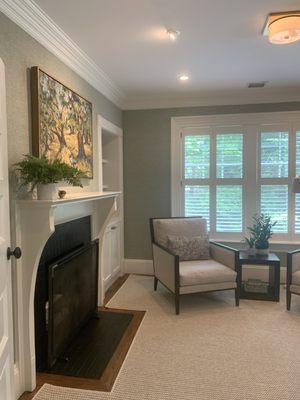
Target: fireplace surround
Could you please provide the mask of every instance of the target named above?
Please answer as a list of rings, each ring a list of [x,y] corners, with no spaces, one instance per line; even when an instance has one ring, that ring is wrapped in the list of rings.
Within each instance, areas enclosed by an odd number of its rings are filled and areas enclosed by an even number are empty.
[[[35,341],[34,300],[37,272],[43,251],[48,240],[55,231],[55,226],[70,221],[89,216],[91,221],[91,240],[99,239],[99,263],[97,289],[98,306],[103,305],[104,294],[103,271],[103,238],[106,227],[118,211],[117,198],[120,192],[99,192],[71,194],[64,199],[54,200],[19,200],[16,205],[17,225],[17,240],[22,250],[22,258],[17,260],[16,271],[16,312],[17,316],[16,325],[17,336],[15,341],[16,345],[15,358],[15,375],[19,382],[21,392],[34,390],[36,386],[36,364]]]
[[[95,313],[97,306],[98,249],[98,240],[91,241],[91,220],[90,216],[77,219],[56,225],[55,230],[47,242],[42,253],[37,272],[34,306],[35,310],[35,333],[36,365],[37,371],[44,371],[50,368],[63,349],[77,333],[80,328]]]

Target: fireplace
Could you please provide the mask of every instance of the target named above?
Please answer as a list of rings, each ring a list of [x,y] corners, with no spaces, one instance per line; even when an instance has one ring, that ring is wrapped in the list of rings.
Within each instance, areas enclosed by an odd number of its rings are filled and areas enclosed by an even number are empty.
[[[94,314],[97,308],[98,268],[98,240],[91,241],[91,220],[89,216],[57,225],[54,232],[47,242],[42,253],[37,273],[34,304],[35,308],[35,332],[36,366],[38,371],[50,370],[70,342]]]
[[[99,275],[97,292],[98,296],[98,306],[103,305],[104,294],[103,245],[104,233],[112,217],[119,211],[116,199],[120,193],[116,192],[89,192],[73,193],[69,192],[64,199],[50,200],[17,200],[16,205],[16,216],[17,236],[16,240],[22,250],[22,257],[16,261],[16,325],[17,329],[16,340],[17,345],[15,354],[16,360],[15,376],[18,381],[18,393],[21,394],[25,391],[33,391],[36,386],[36,363],[35,322],[35,293],[37,274],[41,262],[45,254],[44,250],[50,237],[65,223],[69,221],[77,221],[86,216],[90,216],[89,238],[85,243],[99,239]],[[66,241],[59,240],[57,249],[64,245],[69,245],[71,235]],[[83,242],[77,239],[83,229],[76,230],[76,234],[71,233],[74,239],[78,240],[78,245]],[[65,250],[73,252],[73,246]],[[45,293],[48,289],[44,286]]]

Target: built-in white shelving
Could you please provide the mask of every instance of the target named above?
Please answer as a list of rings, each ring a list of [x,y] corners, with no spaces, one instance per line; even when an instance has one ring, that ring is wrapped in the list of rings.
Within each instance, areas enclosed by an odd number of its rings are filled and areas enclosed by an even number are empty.
[[[116,212],[112,215],[110,220],[104,233],[102,259],[104,275],[104,286],[106,290],[123,272],[122,265],[124,254],[123,215],[123,134],[121,129],[103,118],[99,117],[99,134],[98,139],[99,143],[100,163],[100,176],[99,185],[103,193],[118,192],[119,196],[116,199]]]

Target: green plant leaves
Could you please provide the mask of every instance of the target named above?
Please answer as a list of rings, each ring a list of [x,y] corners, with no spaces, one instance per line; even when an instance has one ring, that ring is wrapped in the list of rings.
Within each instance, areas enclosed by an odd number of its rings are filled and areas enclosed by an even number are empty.
[[[38,158],[28,154],[24,156],[23,160],[16,164],[16,170],[19,171],[23,185],[30,184],[31,186],[31,190],[33,190],[37,184],[46,184],[57,183],[63,180],[73,186],[78,186],[82,187],[81,179],[86,177],[84,173],[76,168],[69,165],[57,159],[50,161],[44,157]]]
[[[262,213],[253,217],[254,222],[252,227],[248,227],[250,234],[250,239],[246,238],[246,240],[250,247],[250,241],[254,243],[256,248],[261,249],[265,249],[269,247],[269,240],[273,234],[273,228],[277,223],[277,221],[272,222],[271,217],[268,215]]]

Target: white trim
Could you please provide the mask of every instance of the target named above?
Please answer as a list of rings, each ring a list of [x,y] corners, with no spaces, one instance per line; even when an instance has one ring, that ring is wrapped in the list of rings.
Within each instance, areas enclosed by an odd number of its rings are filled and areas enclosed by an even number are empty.
[[[134,96],[126,96],[114,81],[64,32],[33,0],[0,0],[0,11],[13,21],[68,66],[75,72],[120,108],[125,110],[140,109],[156,109],[176,107],[188,107],[242,104],[274,103],[300,101],[300,90],[296,87],[253,89],[220,90],[202,91],[198,94],[176,95]]]
[[[140,274],[145,275],[149,275],[153,276],[153,261],[151,260],[137,259],[124,259],[124,273]]]
[[[233,125],[231,126],[250,124],[269,124],[273,125],[279,123],[284,124],[282,123],[296,122],[300,123],[300,111],[281,111],[283,112],[243,113],[220,114],[197,116],[192,116],[172,117],[173,129],[182,129],[186,127],[198,127],[211,125],[220,126],[226,125],[224,126]]]
[[[244,195],[247,202],[243,205],[247,211],[244,216],[244,226],[249,226],[252,220],[252,216],[257,210],[259,203],[259,190],[254,191],[253,187],[260,188],[259,184],[266,181],[266,179],[257,179],[257,173],[256,168],[259,155],[255,138],[259,131],[264,130],[284,128],[290,133],[290,157],[289,175],[288,178],[272,179],[268,179],[269,183],[273,183],[283,182],[289,185],[289,209],[293,211],[293,195],[291,191],[291,185],[294,175],[295,160],[293,155],[294,139],[295,132],[300,120],[300,111],[294,111],[290,112],[279,112],[257,113],[211,115],[188,117],[175,117],[171,118],[171,208],[172,216],[179,216],[183,214],[182,184],[184,181],[182,176],[183,172],[182,164],[183,160],[182,153],[182,138],[185,132],[192,133],[202,131],[208,132],[208,129],[214,132],[218,131],[220,127],[230,127],[234,132],[237,126],[243,126],[245,144],[247,149],[244,153],[244,163],[247,170],[244,176]],[[274,239],[278,241],[282,240],[287,241],[299,240],[297,235],[292,231],[294,215],[289,211],[289,230],[286,234],[275,234]],[[233,235],[225,233],[217,235],[212,228],[212,234],[215,240],[236,240],[241,238],[243,234]],[[213,229],[213,221],[211,223]]]
[[[0,0],[0,11],[2,12],[57,57],[91,85],[119,107],[121,108],[125,97],[121,90],[101,68],[84,52],[79,47],[36,3],[31,0]]]
[[[98,116],[98,123],[101,127],[102,130],[103,128],[106,132],[107,131],[112,134],[119,136],[123,136],[123,132],[122,128],[119,127],[110,121],[104,118],[103,116],[99,115]]]
[[[202,91],[197,95],[167,95],[134,97],[134,96],[127,97],[123,107],[126,110],[153,109],[175,108],[188,107],[216,106],[256,104],[273,103],[300,101],[300,93],[299,88],[286,87],[280,89],[274,88],[252,89],[223,90],[219,91]]]

